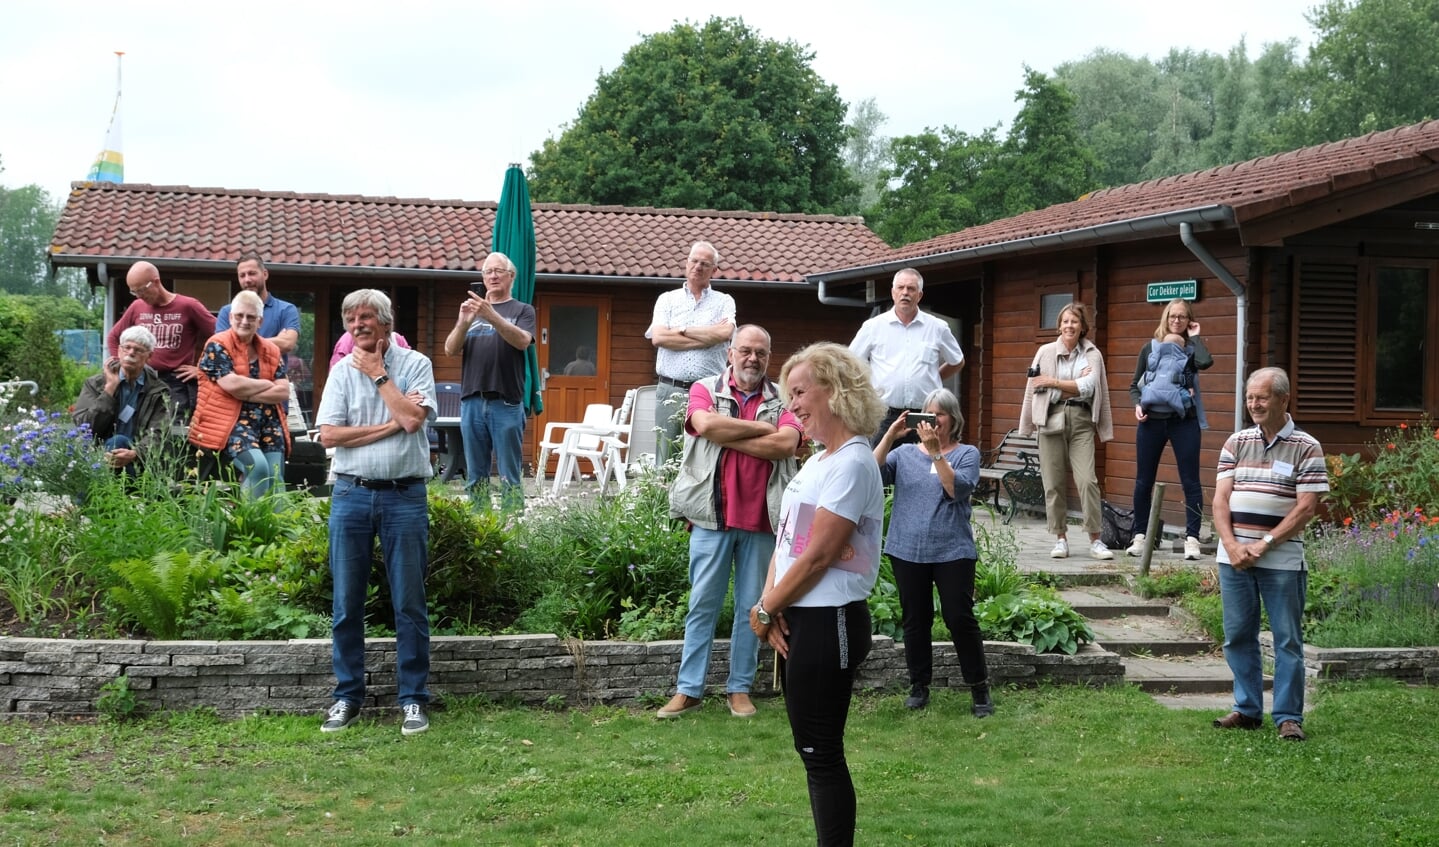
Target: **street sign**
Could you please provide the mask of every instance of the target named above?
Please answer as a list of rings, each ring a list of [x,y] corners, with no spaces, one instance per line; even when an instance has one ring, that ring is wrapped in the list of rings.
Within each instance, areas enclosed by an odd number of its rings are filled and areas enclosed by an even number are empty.
[[[1147,302],[1152,303],[1166,302],[1178,298],[1193,301],[1197,299],[1197,280],[1186,280],[1168,281],[1149,283],[1147,287]]]

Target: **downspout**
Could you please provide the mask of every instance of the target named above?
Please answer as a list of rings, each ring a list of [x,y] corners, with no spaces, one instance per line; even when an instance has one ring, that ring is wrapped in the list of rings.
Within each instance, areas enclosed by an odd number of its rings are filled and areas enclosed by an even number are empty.
[[[853,298],[835,296],[827,294],[827,282],[822,278],[818,283],[818,298],[821,303],[825,305],[836,306],[850,306],[855,307],[868,308],[872,305],[864,300]]]
[[[112,297],[107,263],[99,262],[96,266],[97,279],[101,286],[104,298],[102,322],[102,332],[101,343],[103,348],[109,332],[116,320],[115,311],[115,304]],[[108,351],[102,349],[102,362],[108,358]]]
[[[1181,240],[1188,250],[1236,296],[1236,343],[1234,424],[1231,431],[1236,432],[1243,428],[1244,394],[1246,371],[1244,360],[1246,345],[1246,325],[1247,299],[1245,287],[1196,239],[1190,222],[1181,222],[1179,226]]]

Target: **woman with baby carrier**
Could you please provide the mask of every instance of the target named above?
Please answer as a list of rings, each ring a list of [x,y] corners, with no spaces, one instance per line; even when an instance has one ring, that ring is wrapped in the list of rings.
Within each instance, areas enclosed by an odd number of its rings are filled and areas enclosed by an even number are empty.
[[[1196,373],[1212,366],[1213,358],[1200,338],[1200,325],[1194,318],[1191,304],[1183,299],[1175,299],[1166,304],[1153,338],[1141,349],[1129,391],[1137,418],[1135,488],[1134,493],[1133,540],[1127,551],[1130,556],[1141,556],[1150,542],[1145,535],[1157,471],[1166,443],[1173,447],[1185,500],[1184,559],[1195,560],[1201,556],[1199,536],[1203,514],[1203,491],[1198,472],[1202,429],[1208,429]],[[1185,364],[1174,366],[1177,340],[1164,340],[1171,335],[1180,335]],[[1192,397],[1192,403],[1179,402]]]

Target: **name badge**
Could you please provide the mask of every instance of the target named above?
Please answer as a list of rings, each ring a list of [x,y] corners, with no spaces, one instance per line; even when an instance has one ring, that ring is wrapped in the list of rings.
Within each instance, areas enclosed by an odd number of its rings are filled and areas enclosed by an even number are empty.
[[[134,415],[136,410],[132,405],[126,405],[120,412],[117,419],[122,423],[128,423]]]
[[[1285,478],[1292,478],[1294,475],[1294,467],[1291,463],[1280,461],[1274,461],[1271,466],[1271,472],[1277,476]]]

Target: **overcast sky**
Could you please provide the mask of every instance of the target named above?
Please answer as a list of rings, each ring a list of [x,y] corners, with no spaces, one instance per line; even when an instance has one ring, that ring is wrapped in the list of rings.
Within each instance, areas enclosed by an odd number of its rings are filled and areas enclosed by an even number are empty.
[[[39,184],[63,201],[71,181],[83,179],[102,144],[115,93],[115,50],[123,50],[123,149],[127,182],[440,199],[497,200],[507,163],[520,163],[578,113],[601,72],[613,70],[633,44],[682,20],[702,22],[713,15],[738,16],[766,37],[809,46],[815,70],[851,104],[872,96],[889,119],[881,133],[894,137],[946,125],[971,133],[1012,120],[1025,64],[1044,72],[1101,48],[1158,59],[1173,47],[1224,53],[1244,39],[1252,59],[1265,44],[1295,38],[1305,50],[1313,33],[1304,16],[1314,0],[1221,0],[1179,5],[1140,0],[1053,2],[955,0],[809,3],[737,0],[726,3],[638,0],[587,2],[310,2],[89,2],[6,0],[0,23],[0,185]]]

